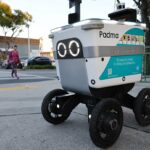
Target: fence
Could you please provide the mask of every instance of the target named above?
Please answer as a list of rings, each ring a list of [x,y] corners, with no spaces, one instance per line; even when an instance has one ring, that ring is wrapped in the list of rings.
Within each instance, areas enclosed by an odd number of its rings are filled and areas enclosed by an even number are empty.
[[[146,46],[145,48],[145,52],[143,60],[143,72],[142,81],[150,82],[150,46]]]

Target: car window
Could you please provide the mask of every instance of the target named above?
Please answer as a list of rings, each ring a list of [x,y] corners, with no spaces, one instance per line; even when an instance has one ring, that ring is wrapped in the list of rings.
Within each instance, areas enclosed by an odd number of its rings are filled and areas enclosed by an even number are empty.
[[[42,60],[49,61],[49,59],[47,58],[41,58]]]
[[[38,61],[42,60],[42,58],[38,57],[34,59]]]
[[[47,57],[32,57],[28,59],[30,60],[43,61],[49,61],[51,60]]]
[[[30,57],[29,60],[31,60],[35,59],[35,57]]]
[[[19,59],[24,60],[28,59],[28,57],[22,57]]]

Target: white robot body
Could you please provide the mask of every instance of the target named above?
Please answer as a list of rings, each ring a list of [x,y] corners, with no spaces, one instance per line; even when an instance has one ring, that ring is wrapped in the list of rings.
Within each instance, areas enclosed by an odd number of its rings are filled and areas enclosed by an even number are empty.
[[[52,30],[52,34],[51,35],[53,40],[54,54],[56,62],[57,74],[62,86],[65,90],[83,94],[86,95],[91,95],[91,89],[95,89],[95,90],[103,88],[133,83],[141,80],[142,70],[142,65],[144,50],[144,33],[145,25],[127,22],[110,21],[104,20],[92,19],[77,23]]]

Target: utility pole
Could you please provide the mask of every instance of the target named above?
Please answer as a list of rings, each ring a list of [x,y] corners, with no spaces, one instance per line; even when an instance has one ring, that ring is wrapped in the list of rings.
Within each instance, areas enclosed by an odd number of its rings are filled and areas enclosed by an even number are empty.
[[[28,59],[30,56],[30,40],[29,27],[30,27],[28,23],[26,26],[28,29]]]

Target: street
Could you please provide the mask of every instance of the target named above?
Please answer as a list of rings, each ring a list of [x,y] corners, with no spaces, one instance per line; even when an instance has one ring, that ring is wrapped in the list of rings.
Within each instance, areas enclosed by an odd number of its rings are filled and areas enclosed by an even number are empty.
[[[61,88],[61,86],[56,79],[56,74],[55,70],[19,70],[20,80],[15,80],[10,77],[10,70],[6,70],[0,69],[0,150],[99,150],[92,142],[89,135],[88,126],[87,110],[85,106],[81,104],[74,110],[66,122],[55,126],[50,124],[44,120],[41,114],[41,104],[44,97],[47,93],[53,89]],[[148,150],[150,145],[150,126],[144,127],[140,127],[135,120],[133,112],[127,108],[123,108],[124,114],[124,122],[123,129],[120,136],[115,144],[108,149],[115,150]],[[150,87],[149,83],[137,83],[133,90],[131,92],[132,95],[137,95],[138,91],[144,87]]]

